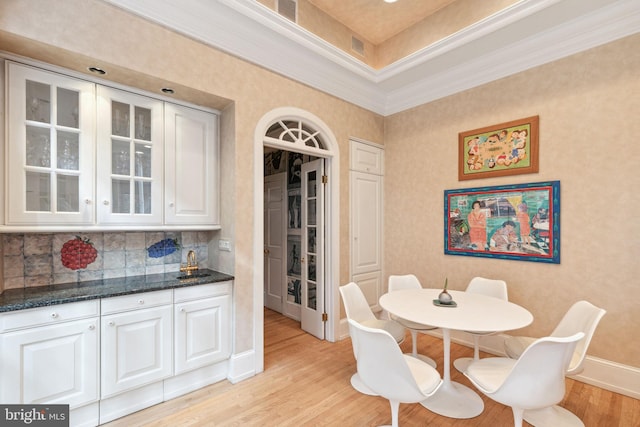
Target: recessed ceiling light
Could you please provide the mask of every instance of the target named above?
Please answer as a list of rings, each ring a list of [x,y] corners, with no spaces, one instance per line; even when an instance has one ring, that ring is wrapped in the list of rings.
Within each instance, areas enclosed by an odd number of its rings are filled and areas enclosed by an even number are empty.
[[[389,3],[393,3],[397,1],[398,0],[384,0],[384,2]]]
[[[90,72],[102,75],[106,74],[106,71],[98,67],[88,67],[88,69]]]
[[[176,92],[172,89],[167,87],[161,89],[163,93],[168,94],[173,94]]]

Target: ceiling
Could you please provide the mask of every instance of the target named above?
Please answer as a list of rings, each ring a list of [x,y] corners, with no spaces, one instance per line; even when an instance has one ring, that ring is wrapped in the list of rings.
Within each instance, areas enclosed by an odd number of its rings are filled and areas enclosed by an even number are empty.
[[[374,69],[297,25],[255,0],[102,0],[242,59],[384,116],[393,114],[550,62],[640,32],[640,2],[636,0],[522,0],[381,69]],[[398,0],[395,4],[385,5],[382,0],[309,0],[352,27],[368,21],[369,28],[359,29],[373,39],[382,39],[410,22],[411,11],[416,19],[427,12],[426,4],[441,8],[447,0]],[[401,8],[395,14],[383,13],[383,18],[367,18],[364,13],[381,13],[387,5]]]
[[[309,0],[313,5],[373,44],[378,45],[457,0],[400,0],[393,3],[387,3],[381,0]]]

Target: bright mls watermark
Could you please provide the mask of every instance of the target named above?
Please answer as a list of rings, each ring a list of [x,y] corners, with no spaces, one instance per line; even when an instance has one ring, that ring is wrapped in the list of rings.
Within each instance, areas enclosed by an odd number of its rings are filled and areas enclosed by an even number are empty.
[[[23,405],[18,404],[6,405],[0,404],[0,426],[5,427],[23,426],[42,427],[69,427],[69,405],[35,405],[31,404]]]

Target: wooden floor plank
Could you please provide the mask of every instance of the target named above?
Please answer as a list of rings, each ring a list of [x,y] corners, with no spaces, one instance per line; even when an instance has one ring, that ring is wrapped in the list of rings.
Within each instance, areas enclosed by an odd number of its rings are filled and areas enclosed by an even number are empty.
[[[299,323],[270,310],[265,310],[265,372],[234,385],[223,381],[186,395],[105,424],[110,427],[124,427],[147,426],[155,427],[246,426],[276,427],[323,426],[375,426],[391,423],[389,403],[385,399],[360,394],[350,386],[349,379],[356,368],[350,339],[334,343],[319,340],[301,330]],[[567,378],[567,393],[561,405],[580,416],[587,427],[640,427],[640,401]],[[512,410],[481,395],[485,405],[484,413],[472,419],[457,420],[434,414],[418,404],[401,404],[399,420],[401,426],[466,427],[513,426]],[[426,335],[419,335],[419,351],[433,358],[438,364],[438,370],[442,375],[443,349],[442,340]],[[451,359],[472,356],[472,349],[451,343]],[[452,367],[451,373],[452,379],[473,388],[467,378]],[[400,347],[408,353],[412,347],[409,333]],[[481,357],[491,356],[481,353]]]

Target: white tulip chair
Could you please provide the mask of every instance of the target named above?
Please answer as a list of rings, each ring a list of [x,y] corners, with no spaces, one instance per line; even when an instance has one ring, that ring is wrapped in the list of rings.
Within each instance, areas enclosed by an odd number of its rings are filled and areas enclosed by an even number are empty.
[[[513,412],[515,427],[522,427],[525,411],[544,408],[557,404],[565,397],[565,373],[577,343],[584,337],[584,333],[580,332],[568,337],[547,337],[536,340],[524,351],[519,359],[512,359],[505,357],[491,357],[472,362],[464,373],[470,380],[476,388],[492,400],[511,407]]]
[[[372,311],[360,287],[355,282],[351,282],[345,285],[340,286],[339,290],[341,294],[346,314],[348,320],[353,320],[368,327],[382,329],[390,333],[394,338],[396,345],[403,341],[405,337],[405,331],[404,327],[395,321],[387,319],[378,319]],[[351,385],[360,392],[366,394],[374,395],[376,394],[363,384],[357,372],[351,378]],[[353,350],[357,361],[357,339],[351,335]]]
[[[571,306],[551,334],[552,337],[565,336],[580,332],[584,332],[584,338],[577,343],[565,375],[575,375],[582,371],[588,348],[597,326],[604,315],[607,311],[586,301],[579,301]],[[524,420],[537,427],[556,427],[560,426],[573,427],[584,427],[582,420],[570,411],[557,405],[541,409],[525,411]],[[532,337],[516,336],[505,339],[505,352],[509,358],[518,359],[528,346],[536,339]]]
[[[378,395],[390,401],[392,420],[391,426],[398,427],[399,409],[400,403],[417,403],[426,400],[436,392],[442,383],[439,373],[430,365],[414,357],[403,354],[394,337],[386,330],[368,327],[349,318],[350,333],[357,341],[356,357],[358,373],[364,384]]]

